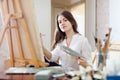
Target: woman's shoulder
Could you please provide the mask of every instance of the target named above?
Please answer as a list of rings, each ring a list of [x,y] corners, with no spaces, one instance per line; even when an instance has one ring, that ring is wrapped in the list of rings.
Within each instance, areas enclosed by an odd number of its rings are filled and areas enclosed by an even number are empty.
[[[79,33],[77,33],[76,36],[76,38],[85,39],[86,39],[86,37]]]

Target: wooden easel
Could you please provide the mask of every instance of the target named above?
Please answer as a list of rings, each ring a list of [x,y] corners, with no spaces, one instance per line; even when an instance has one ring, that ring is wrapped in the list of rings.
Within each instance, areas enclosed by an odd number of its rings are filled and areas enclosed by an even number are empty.
[[[18,66],[22,66],[22,67],[27,65],[30,64],[36,66],[34,67],[46,66],[48,65],[44,62],[39,60],[38,62],[37,55],[36,56],[35,52],[32,41],[30,37],[29,30],[28,32],[28,27],[26,23],[26,21],[24,17],[20,3],[20,0],[0,0],[0,6],[2,7],[0,7],[2,11],[3,21],[8,23],[3,23],[6,25],[2,26],[5,28],[1,31],[0,37],[1,35],[0,43],[1,43],[3,38],[5,34],[7,34],[8,44],[9,46],[10,60],[7,61],[10,61],[10,65],[11,67]],[[24,50],[22,45],[22,41],[20,36],[21,34],[19,30],[19,29],[21,26],[24,33],[25,37],[27,43],[26,44],[29,48],[30,53],[28,54],[31,55],[31,59],[25,59],[24,53],[23,49]],[[14,38],[16,42],[18,49],[17,47],[19,54],[19,58],[15,58],[15,54],[14,50],[15,48],[13,44],[14,44]]]

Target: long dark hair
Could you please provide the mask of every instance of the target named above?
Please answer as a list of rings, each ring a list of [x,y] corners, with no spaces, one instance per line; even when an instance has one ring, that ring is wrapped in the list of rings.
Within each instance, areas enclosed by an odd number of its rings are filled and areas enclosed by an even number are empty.
[[[60,15],[61,15],[65,17],[69,22],[70,20],[70,22],[72,25],[73,31],[76,33],[78,33],[77,28],[77,24],[73,16],[70,12],[65,10],[66,11],[64,11],[57,15],[57,20],[56,18],[57,22],[57,30],[54,37],[56,38],[54,38],[54,42],[52,48],[53,50],[58,42],[59,43],[65,39],[66,37],[66,35],[64,31],[63,33],[59,27],[58,18]]]

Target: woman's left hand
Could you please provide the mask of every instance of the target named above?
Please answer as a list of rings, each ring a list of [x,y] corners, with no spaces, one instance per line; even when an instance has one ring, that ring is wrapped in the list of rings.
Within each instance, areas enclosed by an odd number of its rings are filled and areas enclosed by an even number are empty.
[[[88,64],[85,58],[81,57],[78,57],[78,64],[84,67],[85,69],[88,65]]]

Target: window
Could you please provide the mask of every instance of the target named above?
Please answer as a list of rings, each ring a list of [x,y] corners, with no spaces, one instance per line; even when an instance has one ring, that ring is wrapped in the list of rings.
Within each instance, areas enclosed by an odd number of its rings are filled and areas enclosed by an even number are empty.
[[[79,30],[80,34],[85,35],[85,3],[83,3],[81,4],[71,8],[71,11],[77,22],[78,26],[78,32]]]
[[[111,41],[114,42],[120,42],[120,36],[119,38],[120,32],[119,30],[120,26],[120,8],[119,10],[120,4],[120,0],[110,0],[110,27],[112,28],[111,37]]]

